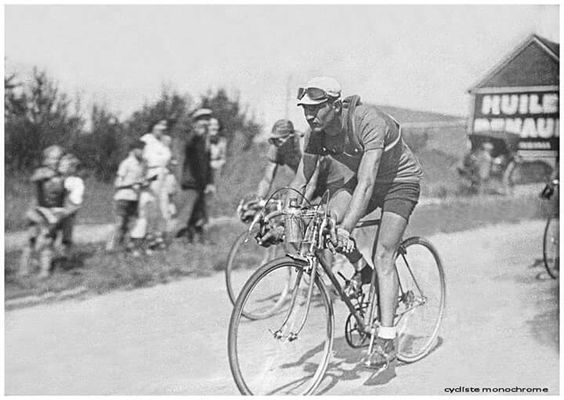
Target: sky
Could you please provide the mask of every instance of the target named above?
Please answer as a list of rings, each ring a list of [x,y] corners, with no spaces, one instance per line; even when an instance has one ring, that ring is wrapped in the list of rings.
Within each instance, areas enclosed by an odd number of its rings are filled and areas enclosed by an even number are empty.
[[[294,99],[297,88],[311,77],[321,75],[333,76],[340,82],[344,95],[359,94],[366,102],[465,116],[468,112],[470,99],[466,91],[532,32],[559,42],[559,10],[557,5],[400,5],[208,5],[108,5],[98,6],[76,5],[11,5],[5,7],[5,58],[7,72],[18,72],[24,77],[34,65],[46,70],[68,94],[80,94],[85,104],[102,103],[124,118],[144,103],[156,99],[164,85],[197,98],[209,89],[225,88],[232,95],[238,95],[256,117],[268,127],[278,118],[289,117],[302,130],[306,122]]]

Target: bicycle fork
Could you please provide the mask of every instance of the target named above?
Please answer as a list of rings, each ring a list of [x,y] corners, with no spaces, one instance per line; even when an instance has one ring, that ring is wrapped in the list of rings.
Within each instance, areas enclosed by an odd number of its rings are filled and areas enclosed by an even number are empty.
[[[316,261],[312,258],[307,258],[308,266],[299,269],[292,292],[291,302],[288,311],[280,328],[273,333],[274,338],[280,340],[286,339],[290,342],[297,340],[299,334],[305,325],[310,308],[311,302],[316,276]],[[310,280],[308,284],[305,308],[297,329],[296,328],[296,317],[298,312],[295,308],[297,299],[300,293],[300,284],[304,274],[304,268],[310,276]],[[288,332],[290,333],[285,337],[284,332]]]

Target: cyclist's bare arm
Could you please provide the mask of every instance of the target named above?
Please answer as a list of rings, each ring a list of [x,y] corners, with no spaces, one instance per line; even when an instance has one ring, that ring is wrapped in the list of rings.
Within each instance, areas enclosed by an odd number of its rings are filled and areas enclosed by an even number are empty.
[[[315,168],[314,172],[306,186],[305,193],[304,195],[307,200],[311,201],[315,192],[317,185],[320,172],[320,170],[319,165]]]
[[[316,182],[311,182],[315,178],[316,181],[319,173],[319,157],[314,155],[304,154],[301,159],[295,176],[289,186],[294,189],[307,196],[307,189],[311,190],[310,196],[315,189]],[[297,198],[296,194],[290,194],[289,199]],[[314,186],[311,188],[309,187],[310,183]]]
[[[360,219],[365,214],[368,204],[373,192],[381,158],[384,149],[367,150],[363,155],[357,174],[357,179],[358,183],[353,193],[350,203],[343,216],[337,215],[337,222],[341,227],[349,232],[353,230]]]
[[[258,186],[257,193],[257,197],[264,198],[268,194],[271,188],[273,181],[275,177],[278,166],[278,164],[272,162],[268,162],[263,177]]]

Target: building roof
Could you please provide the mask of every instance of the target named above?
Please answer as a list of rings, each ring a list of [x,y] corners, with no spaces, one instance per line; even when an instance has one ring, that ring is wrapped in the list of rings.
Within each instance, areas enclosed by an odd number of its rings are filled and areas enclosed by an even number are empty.
[[[470,94],[485,88],[510,88],[527,87],[550,86],[559,86],[559,44],[537,35],[533,33],[514,50],[504,58],[483,78],[469,90]]]

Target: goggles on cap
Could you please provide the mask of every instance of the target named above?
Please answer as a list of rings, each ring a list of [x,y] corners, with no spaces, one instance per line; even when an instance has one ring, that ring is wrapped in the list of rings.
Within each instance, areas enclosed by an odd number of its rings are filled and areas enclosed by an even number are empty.
[[[268,141],[269,143],[278,147],[284,144],[292,135],[289,135],[285,137],[269,138]]]
[[[326,91],[320,88],[312,87],[305,88],[301,87],[298,90],[297,99],[300,100],[307,94],[310,99],[316,101],[329,99],[327,98],[333,98],[333,96],[329,95]]]

